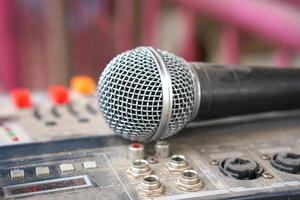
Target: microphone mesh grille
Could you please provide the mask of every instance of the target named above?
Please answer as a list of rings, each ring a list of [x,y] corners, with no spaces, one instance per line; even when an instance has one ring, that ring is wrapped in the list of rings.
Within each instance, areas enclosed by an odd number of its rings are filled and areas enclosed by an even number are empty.
[[[173,98],[172,113],[171,120],[169,124],[169,130],[166,134],[161,137],[164,138],[171,136],[175,134],[183,128],[190,120],[192,114],[194,102],[194,88],[192,76],[189,68],[184,60],[177,56],[169,52],[163,51],[158,50],[161,55],[168,70],[171,78],[172,86]]]
[[[115,57],[107,66],[100,77],[98,87],[98,101],[101,112],[104,118],[111,128],[118,134],[128,139],[142,142],[151,140],[159,126],[161,118],[163,103],[162,83],[158,67],[152,55],[146,47],[140,47],[133,50],[127,51]],[[192,114],[193,102],[194,98],[193,83],[190,71],[183,59],[167,52],[158,50],[169,72],[171,77],[173,97],[172,115],[167,132],[162,134],[162,138],[168,137],[176,133],[184,127],[189,121]]]
[[[113,59],[107,66],[100,77],[98,87],[98,99],[101,112],[109,126],[117,133],[130,140],[145,141],[150,139],[153,135],[158,127],[160,121],[162,108],[162,89],[160,75],[153,58],[147,49],[143,48],[138,48],[133,50],[124,52]]]

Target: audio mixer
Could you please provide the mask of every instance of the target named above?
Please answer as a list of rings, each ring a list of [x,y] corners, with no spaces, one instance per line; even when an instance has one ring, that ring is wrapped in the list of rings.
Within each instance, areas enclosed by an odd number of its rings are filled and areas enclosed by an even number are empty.
[[[199,123],[191,124],[180,133],[168,139],[144,144],[130,142],[114,134],[105,124],[98,111],[97,101],[93,93],[89,94],[55,85],[46,92],[31,93],[20,89],[12,92],[10,96],[4,94],[0,100],[0,136],[1,140],[0,155],[0,199],[135,199],[300,199],[300,112],[296,111],[281,113],[270,113],[263,115],[254,115],[213,121],[206,123]]]

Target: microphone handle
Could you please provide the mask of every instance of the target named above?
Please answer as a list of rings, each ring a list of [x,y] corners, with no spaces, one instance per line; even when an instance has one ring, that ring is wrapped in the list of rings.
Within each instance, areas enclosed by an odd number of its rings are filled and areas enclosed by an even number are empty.
[[[195,70],[199,78],[201,91],[200,106],[197,116],[194,121],[196,121],[248,114],[261,113],[271,111],[287,110],[300,108],[300,69],[292,68],[251,67],[249,66],[226,66],[202,63],[189,63]]]

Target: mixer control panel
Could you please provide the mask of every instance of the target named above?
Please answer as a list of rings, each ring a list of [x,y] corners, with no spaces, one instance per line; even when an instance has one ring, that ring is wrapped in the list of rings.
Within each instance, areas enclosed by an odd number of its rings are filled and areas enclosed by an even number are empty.
[[[130,143],[117,136],[112,135],[81,138],[59,141],[2,147],[0,151],[1,158],[0,167],[2,198],[39,199],[43,198],[52,199],[180,199],[229,199],[233,198],[246,199],[258,199],[262,196],[266,199],[273,199],[274,195],[298,199],[300,194],[300,145],[299,134],[300,127],[290,125],[297,119],[284,119],[280,123],[263,122],[264,126],[262,129],[260,122],[247,123],[247,125],[236,124],[204,129],[200,132],[201,128],[187,128],[182,133],[167,140],[148,144]],[[286,139],[281,139],[284,134]]]

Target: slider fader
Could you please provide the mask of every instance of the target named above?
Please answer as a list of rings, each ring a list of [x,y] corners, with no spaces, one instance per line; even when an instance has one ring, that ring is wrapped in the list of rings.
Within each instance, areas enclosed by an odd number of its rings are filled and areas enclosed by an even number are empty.
[[[270,118],[253,117],[242,121],[230,120],[216,123],[212,125],[193,124],[186,128],[179,134],[166,140],[155,141],[147,144],[130,142],[116,135],[107,127],[99,114],[95,97],[93,93],[94,89],[92,85],[85,87],[87,77],[75,77],[70,88],[59,86],[51,86],[47,92],[37,93],[24,89],[16,89],[8,96],[1,97],[0,124],[1,143],[0,152],[0,199],[51,199],[55,200],[76,199],[255,199],[300,199],[300,135],[299,112],[292,112]]]

